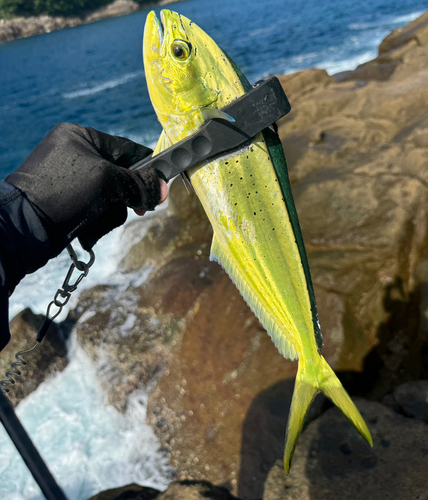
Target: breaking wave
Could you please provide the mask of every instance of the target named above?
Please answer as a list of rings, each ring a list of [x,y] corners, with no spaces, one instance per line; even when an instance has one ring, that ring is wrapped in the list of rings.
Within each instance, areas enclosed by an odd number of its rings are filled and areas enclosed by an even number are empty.
[[[86,96],[104,91],[104,90],[117,87],[126,83],[129,81],[142,76],[145,73],[142,71],[138,71],[136,72],[130,73],[122,77],[110,80],[93,86],[70,92],[62,94],[62,97],[68,99],[73,99],[79,97]]]
[[[159,445],[152,429],[145,423],[148,395],[147,391],[135,391],[130,397],[127,412],[122,414],[109,404],[96,376],[96,369],[77,342],[73,342],[69,352],[70,362],[63,372],[56,374],[44,382],[17,407],[17,413],[59,483],[70,500],[86,500],[100,491],[133,483],[164,490],[172,479],[173,470],[168,466],[166,455],[159,451]],[[45,500],[41,492],[6,433],[0,425],[0,470],[1,474],[0,495],[1,500]]]

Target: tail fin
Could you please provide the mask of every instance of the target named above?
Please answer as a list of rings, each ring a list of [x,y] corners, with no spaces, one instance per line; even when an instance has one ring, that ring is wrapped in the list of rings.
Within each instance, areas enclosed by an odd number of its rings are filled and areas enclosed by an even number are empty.
[[[300,362],[295,384],[294,392],[289,417],[287,428],[286,442],[284,454],[284,464],[285,472],[288,474],[291,462],[303,425],[305,416],[309,407],[318,391],[322,391],[344,414],[369,444],[373,447],[373,442],[370,432],[361,415],[335,374],[324,358],[320,355],[315,374],[313,369],[308,371],[304,363]]]

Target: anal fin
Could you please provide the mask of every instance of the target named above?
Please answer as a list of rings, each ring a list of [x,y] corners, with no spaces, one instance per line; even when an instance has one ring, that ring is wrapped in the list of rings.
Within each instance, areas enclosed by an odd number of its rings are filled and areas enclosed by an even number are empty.
[[[279,352],[286,358],[292,360],[297,359],[297,353],[293,345],[287,339],[284,331],[279,328],[275,321],[273,316],[269,314],[269,311],[256,291],[251,287],[240,268],[232,261],[232,257],[228,249],[222,245],[214,234],[211,250],[210,260],[218,263],[221,265],[237,288],[247,304],[264,327],[274,343]]]

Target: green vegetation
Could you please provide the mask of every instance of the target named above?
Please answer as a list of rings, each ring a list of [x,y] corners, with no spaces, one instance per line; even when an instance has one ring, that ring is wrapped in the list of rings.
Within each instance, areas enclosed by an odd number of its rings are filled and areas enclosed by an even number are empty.
[[[36,16],[46,14],[56,16],[63,16],[78,15],[85,11],[95,10],[101,6],[112,2],[112,0],[0,0],[0,18],[9,18],[15,16],[28,16],[32,15]]]

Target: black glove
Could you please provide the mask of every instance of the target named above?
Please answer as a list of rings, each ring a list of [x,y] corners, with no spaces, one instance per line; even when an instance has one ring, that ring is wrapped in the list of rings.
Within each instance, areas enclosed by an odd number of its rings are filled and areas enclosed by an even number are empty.
[[[85,250],[90,250],[99,239],[113,229],[126,221],[128,207],[141,210],[153,210],[160,201],[160,180],[153,168],[137,172],[127,171],[128,167],[150,154],[152,150],[124,138],[111,136],[93,129],[63,122],[52,129],[17,170],[6,178],[6,182],[13,185],[22,191],[33,205],[45,228],[56,255],[61,252],[72,239],[77,236]]]

